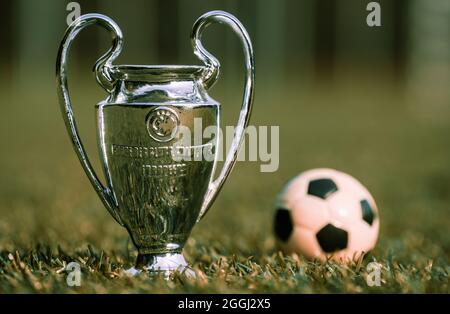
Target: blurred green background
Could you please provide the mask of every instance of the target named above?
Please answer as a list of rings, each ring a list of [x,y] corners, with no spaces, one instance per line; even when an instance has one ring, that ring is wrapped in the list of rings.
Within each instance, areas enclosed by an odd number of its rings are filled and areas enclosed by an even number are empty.
[[[194,21],[206,11],[217,9],[229,11],[238,17],[248,30],[254,46],[256,62],[256,95],[251,125],[280,125],[280,167],[275,173],[259,173],[259,163],[239,161],[205,220],[195,228],[185,252],[193,263],[209,262],[215,251],[218,255],[265,256],[277,251],[271,230],[273,199],[288,180],[303,170],[318,167],[331,167],[347,172],[362,181],[374,195],[381,212],[381,238],[376,252],[380,257],[392,256],[405,263],[425,267],[430,260],[447,269],[450,256],[449,216],[450,210],[450,120],[450,6],[447,0],[380,1],[382,27],[367,27],[367,1],[323,0],[169,1],[112,1],[90,0],[79,2],[82,14],[96,12],[108,15],[118,23],[124,33],[125,46],[116,64],[199,64],[192,52],[189,35]],[[67,25],[67,1],[5,1],[0,4],[0,248],[4,257],[17,250],[23,252],[40,244],[63,248],[69,252],[85,249],[88,243],[104,250],[126,266],[134,261],[126,253],[131,250],[126,232],[109,217],[81,169],[63,125],[56,95],[55,64],[58,47]],[[93,78],[92,67],[99,56],[110,47],[109,35],[102,29],[91,27],[80,34],[71,49],[69,80],[76,115],[83,139],[95,166],[100,169],[97,155],[94,105],[107,96]],[[209,94],[223,104],[224,125],[235,124],[242,97],[243,65],[240,43],[228,28],[216,24],[204,33],[204,44],[222,63],[222,77]],[[245,285],[235,291],[247,291]],[[216,287],[214,291],[228,291]]]

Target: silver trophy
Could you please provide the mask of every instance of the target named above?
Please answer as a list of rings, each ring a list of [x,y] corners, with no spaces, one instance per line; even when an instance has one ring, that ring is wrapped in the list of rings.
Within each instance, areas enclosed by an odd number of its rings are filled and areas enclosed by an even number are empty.
[[[252,46],[248,33],[236,17],[223,11],[212,11],[201,16],[194,24],[191,37],[195,55],[203,62],[204,66],[166,66],[112,65],[123,47],[123,35],[117,24],[108,17],[98,14],[85,14],[69,26],[61,43],[57,61],[57,81],[60,104],[66,126],[81,164],[94,188],[107,209],[117,222],[127,229],[139,253],[135,267],[129,270],[132,275],[143,270],[153,273],[161,272],[168,274],[175,270],[192,273],[182,254],[182,250],[193,227],[207,212],[231,171],[236,159],[251,113],[254,90],[254,62]],[[242,42],[245,56],[245,80],[243,102],[233,140],[220,174],[214,179],[215,168],[218,160],[217,148],[219,137],[190,146],[180,144],[181,128],[194,129],[194,120],[198,118],[202,120],[202,127],[220,127],[220,104],[209,96],[207,92],[219,77],[220,62],[204,48],[201,42],[201,36],[205,28],[212,23],[226,24],[236,33]],[[68,55],[71,44],[80,31],[90,25],[100,25],[111,33],[113,41],[111,49],[96,62],[94,72],[97,82],[108,92],[108,97],[96,105],[99,150],[107,187],[102,184],[91,165],[78,132],[68,91],[67,70]],[[197,151],[201,148],[209,149],[212,159],[179,158],[181,152]]]

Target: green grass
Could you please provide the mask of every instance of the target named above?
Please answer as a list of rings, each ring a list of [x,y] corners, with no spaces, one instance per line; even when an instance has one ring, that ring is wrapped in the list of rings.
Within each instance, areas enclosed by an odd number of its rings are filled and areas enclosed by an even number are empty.
[[[194,229],[185,249],[185,255],[198,273],[198,280],[191,280],[178,276],[171,281],[143,276],[128,278],[122,271],[133,264],[136,254],[125,231],[108,215],[82,172],[63,127],[52,86],[45,86],[41,93],[19,96],[19,103],[5,101],[2,110],[0,136],[2,151],[0,159],[0,292],[79,292],[83,293],[182,292],[308,292],[405,292],[448,293],[450,268],[449,206],[450,202],[450,149],[448,143],[449,123],[442,120],[442,112],[430,112],[426,119],[416,114],[411,103],[388,80],[366,81],[359,79],[344,81],[335,87],[323,86],[301,89],[294,83],[270,95],[270,86],[258,86],[252,123],[260,125],[280,125],[280,170],[274,173],[260,173],[258,164],[238,163],[207,217]],[[311,262],[295,255],[286,257],[278,249],[272,233],[273,201],[285,182],[301,171],[316,167],[332,167],[352,174],[367,186],[379,204],[381,224],[380,238],[376,249],[364,259],[349,265]],[[104,95],[92,83],[81,93],[82,84],[75,84],[74,100],[86,145],[96,161],[93,104]],[[225,122],[231,125],[240,99],[240,94],[228,93],[225,101],[219,87],[217,92],[212,94],[224,104]],[[65,265],[74,260],[82,265],[82,287],[72,289],[66,285]],[[374,261],[382,264],[382,286],[368,287],[365,280],[367,264]]]

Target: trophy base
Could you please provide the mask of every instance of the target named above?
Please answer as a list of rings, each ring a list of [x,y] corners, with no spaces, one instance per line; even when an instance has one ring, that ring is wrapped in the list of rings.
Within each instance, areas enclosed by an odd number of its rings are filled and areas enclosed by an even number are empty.
[[[191,278],[195,278],[195,273],[189,266],[186,261],[184,257],[181,253],[166,253],[164,254],[140,254],[138,255],[135,267],[133,267],[125,271],[126,274],[130,276],[136,276],[144,272],[150,275],[161,275],[168,280],[173,273],[177,272],[187,277]]]

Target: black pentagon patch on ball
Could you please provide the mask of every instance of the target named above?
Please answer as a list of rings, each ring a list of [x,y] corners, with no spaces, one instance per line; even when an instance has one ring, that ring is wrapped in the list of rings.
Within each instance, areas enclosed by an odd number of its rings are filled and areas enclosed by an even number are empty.
[[[322,179],[318,179],[310,181],[308,188],[308,195],[312,195],[325,199],[339,189],[337,187],[333,180],[325,178]]]
[[[293,225],[291,216],[290,211],[284,208],[278,208],[275,214],[274,229],[275,234],[278,238],[284,242],[286,242],[289,238],[292,233],[293,229]]]
[[[336,227],[331,224],[328,224],[320,230],[316,235],[316,237],[321,247],[324,252],[329,253],[335,252],[346,248],[348,241],[348,234],[346,231]]]
[[[364,199],[365,200],[360,201],[362,212],[362,216],[364,221],[366,221],[371,226],[375,218],[375,213],[368,201]]]

